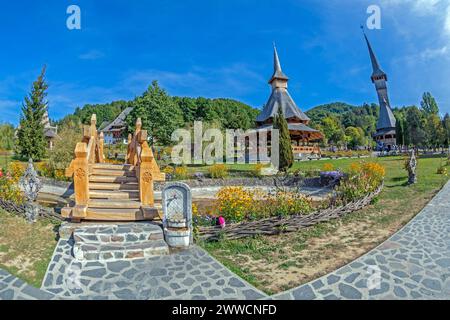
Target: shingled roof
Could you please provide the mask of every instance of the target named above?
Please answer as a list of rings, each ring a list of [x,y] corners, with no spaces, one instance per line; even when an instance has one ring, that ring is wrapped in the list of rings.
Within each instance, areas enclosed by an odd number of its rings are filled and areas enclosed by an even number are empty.
[[[257,117],[256,121],[260,124],[263,123],[272,118],[277,114],[279,108],[281,107],[284,115],[286,119],[293,118],[306,122],[310,120],[298,107],[293,100],[286,88],[287,86],[288,77],[282,72],[281,66],[275,45],[274,47],[274,72],[269,82],[270,83],[276,80],[287,85],[279,87],[275,86],[272,88],[272,92],[262,111]]]
[[[106,132],[110,131],[115,128],[120,127],[125,127],[126,125],[125,119],[132,110],[134,108],[130,107],[127,107],[117,116],[115,120],[111,122],[111,123],[101,130],[102,132]]]
[[[277,113],[280,106],[286,119],[292,118],[296,118],[304,121],[308,121],[311,119],[299,109],[295,103],[286,89],[280,88],[274,88],[268,100],[260,114],[257,117],[256,121],[260,123],[264,122],[274,117]]]
[[[385,102],[380,104],[380,112],[376,127],[377,130],[379,130],[387,128],[395,128],[396,126],[396,120],[394,115],[391,109],[386,100],[383,101]]]

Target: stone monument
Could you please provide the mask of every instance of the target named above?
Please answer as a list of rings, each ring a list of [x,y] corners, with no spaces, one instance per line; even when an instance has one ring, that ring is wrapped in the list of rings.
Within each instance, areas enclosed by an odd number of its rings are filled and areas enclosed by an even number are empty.
[[[407,164],[406,168],[408,172],[408,184],[415,184],[417,181],[416,173],[417,161],[414,149],[411,152],[409,159],[407,160]]]
[[[163,220],[164,233],[165,239],[169,246],[179,248],[187,247],[193,243],[192,222],[192,198],[191,191],[188,185],[184,183],[175,182],[166,185],[162,192],[162,206],[164,215]]]
[[[42,183],[38,177],[33,165],[32,159],[30,158],[26,169],[23,176],[21,178],[19,183],[24,192],[25,197],[26,201],[26,210],[25,214],[28,221],[31,222],[35,222],[39,213],[39,207],[34,204],[39,192],[42,187]]]

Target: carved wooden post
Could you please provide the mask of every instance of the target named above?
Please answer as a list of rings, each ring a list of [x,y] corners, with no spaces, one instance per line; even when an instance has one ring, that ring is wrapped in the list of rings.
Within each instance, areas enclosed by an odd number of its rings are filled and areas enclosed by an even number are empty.
[[[135,138],[133,142],[134,152],[133,161],[133,165],[139,165],[139,160],[140,162],[139,156],[141,152],[141,139],[142,123],[141,118],[137,118],[135,128],[136,126],[135,133],[134,138]]]
[[[144,207],[148,206],[153,207],[154,205],[153,182],[152,171],[152,165],[153,155],[151,150],[146,141],[142,144],[141,160],[139,170],[139,188],[141,205]]]
[[[132,154],[132,135],[130,132],[128,135],[127,156],[126,157],[126,162],[127,164],[131,164]]]
[[[99,155],[98,156],[98,162],[100,163],[104,163],[104,133],[102,132],[100,132],[99,137],[98,151]]]
[[[96,114],[93,114],[91,117],[91,118],[90,135],[95,137],[97,135],[96,122],[97,121],[96,118]]]
[[[75,201],[76,205],[73,210],[72,214],[74,218],[81,218],[86,216],[86,212],[89,199],[89,167],[88,163],[87,154],[88,153],[86,143],[79,142],[81,143],[77,143],[75,150],[75,158],[73,161],[74,185],[75,197]]]

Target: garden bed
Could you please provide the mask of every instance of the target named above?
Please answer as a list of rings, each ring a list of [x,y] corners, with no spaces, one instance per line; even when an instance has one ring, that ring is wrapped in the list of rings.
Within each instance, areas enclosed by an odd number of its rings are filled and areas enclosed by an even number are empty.
[[[318,223],[341,217],[347,214],[361,209],[370,204],[373,199],[379,195],[382,190],[383,186],[382,184],[375,192],[371,193],[360,199],[346,204],[342,206],[329,208],[308,214],[291,215],[287,217],[273,217],[256,221],[244,222],[226,225],[223,229],[219,226],[198,226],[196,234],[199,239],[211,241],[214,240],[232,240],[259,235],[275,235],[290,232],[294,232],[314,225]]]

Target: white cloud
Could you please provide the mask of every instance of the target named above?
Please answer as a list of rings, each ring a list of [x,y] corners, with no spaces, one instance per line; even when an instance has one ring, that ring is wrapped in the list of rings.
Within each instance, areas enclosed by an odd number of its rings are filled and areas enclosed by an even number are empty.
[[[446,16],[445,20],[444,29],[447,35],[450,35],[450,4],[447,8],[446,12]]]
[[[440,48],[436,48],[432,49],[428,48],[422,52],[419,55],[422,60],[428,60],[436,58],[443,56],[446,56],[448,53],[448,47],[446,46],[444,46]]]
[[[105,56],[104,53],[98,50],[91,50],[87,52],[79,55],[79,58],[83,60],[96,60],[101,58]]]

